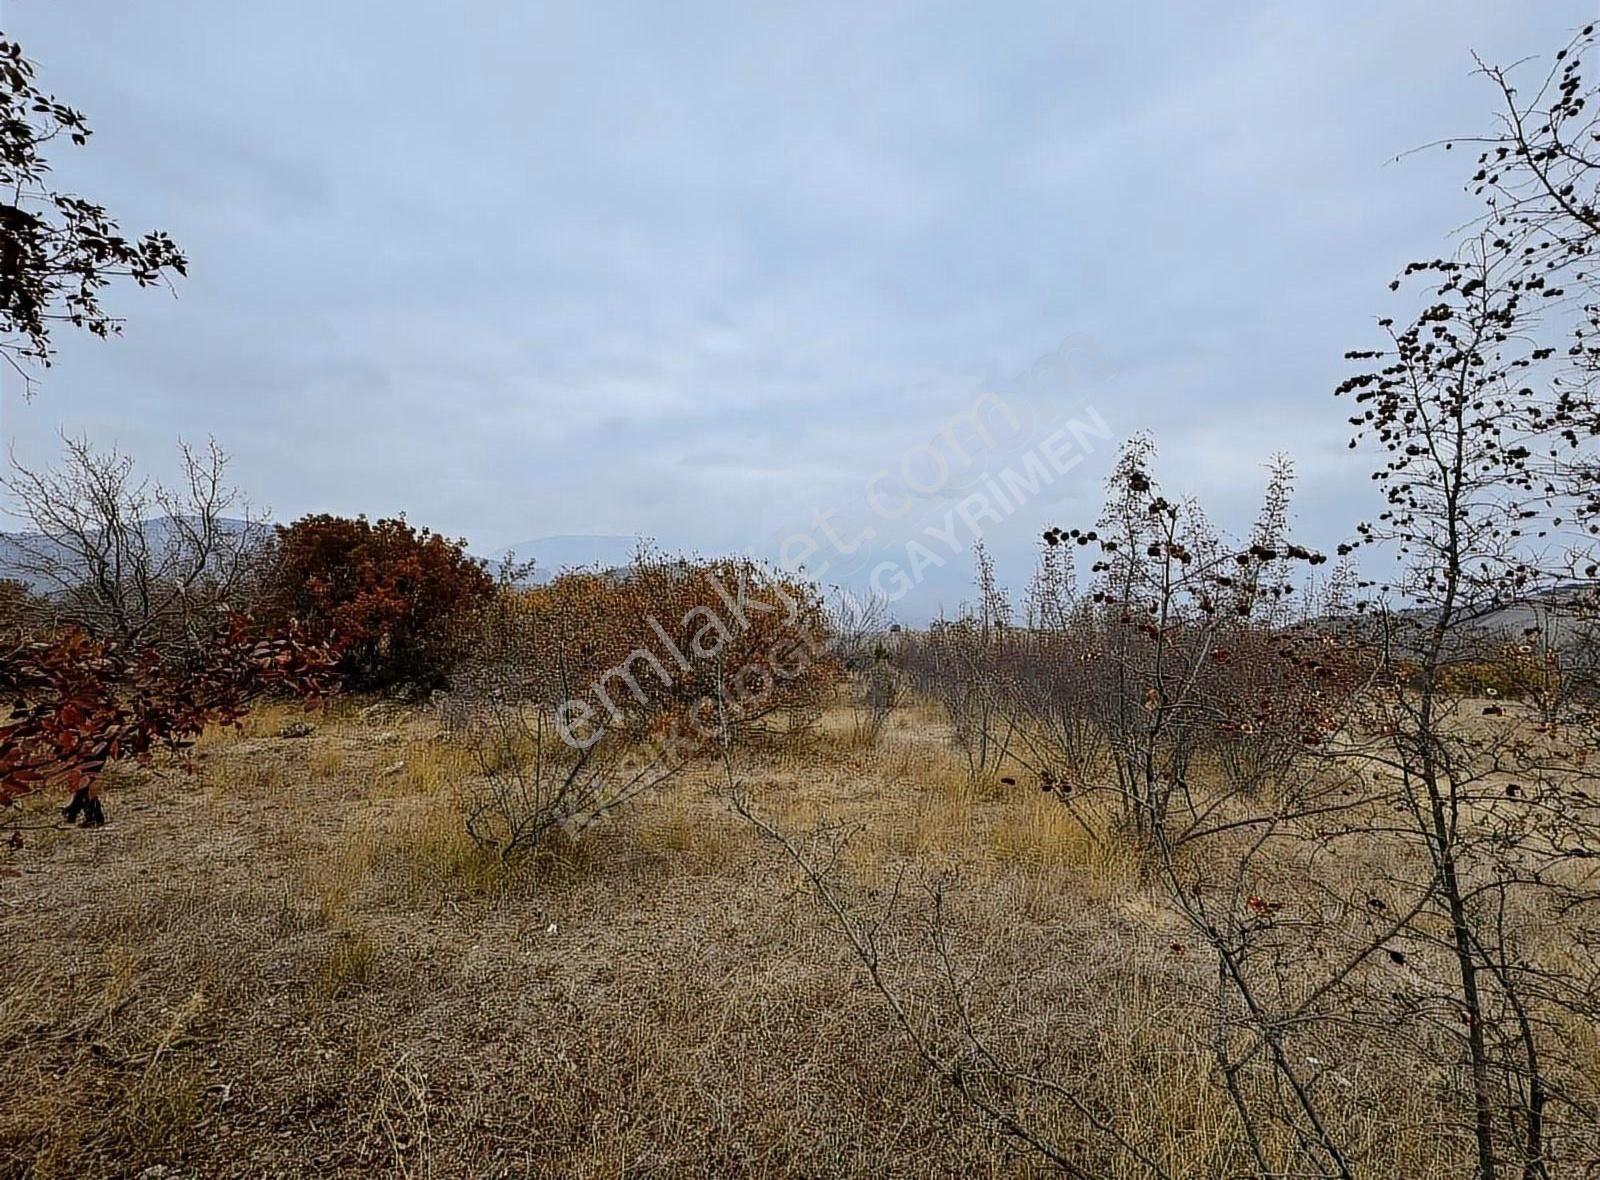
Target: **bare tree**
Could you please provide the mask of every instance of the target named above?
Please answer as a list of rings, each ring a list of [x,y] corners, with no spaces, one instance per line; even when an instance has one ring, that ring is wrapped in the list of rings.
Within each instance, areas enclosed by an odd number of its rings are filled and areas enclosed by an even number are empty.
[[[1386,510],[1360,529],[1361,543],[1393,555],[1402,569],[1387,585],[1409,610],[1392,616],[1384,637],[1393,657],[1408,667],[1376,701],[1368,727],[1380,740],[1369,756],[1389,771],[1394,811],[1408,822],[1395,835],[1417,844],[1417,872],[1390,883],[1444,923],[1443,937],[1417,923],[1405,932],[1421,944],[1447,947],[1450,971],[1433,976],[1430,990],[1461,1014],[1456,1028],[1469,1071],[1478,1174],[1488,1180],[1510,1167],[1529,1176],[1548,1176],[1564,1089],[1556,1084],[1562,1047],[1553,1011],[1596,1011],[1593,980],[1539,966],[1504,919],[1522,906],[1553,903],[1577,911],[1600,900],[1599,880],[1584,864],[1600,841],[1599,816],[1576,790],[1586,775],[1570,755],[1594,739],[1591,718],[1546,719],[1539,741],[1515,732],[1499,703],[1475,709],[1447,674],[1484,651],[1484,625],[1499,613],[1571,588],[1575,565],[1593,572],[1591,532],[1583,526],[1595,508],[1583,485],[1587,408],[1547,365],[1551,352],[1527,346],[1544,321],[1520,254],[1492,229],[1465,242],[1459,257],[1411,267],[1434,280],[1421,313],[1402,329],[1385,320],[1390,347],[1351,355],[1376,365],[1341,386],[1363,408],[1351,421],[1384,457],[1374,477],[1386,491]]]
[[[840,588],[830,599],[827,619],[831,648],[846,678],[845,690],[852,717],[852,740],[865,747],[876,743],[902,695],[902,675],[894,660],[889,599],[879,593],[860,597]]]
[[[860,596],[844,588],[836,588],[827,598],[826,615],[832,651],[846,673],[859,673],[875,662],[891,621],[890,602],[886,596],[873,592]]]
[[[1527,638],[1544,675],[1531,719],[1497,701],[1473,700],[1453,671],[1484,655],[1493,621],[1513,610],[1591,614],[1595,603],[1600,472],[1592,441],[1600,426],[1594,383],[1600,372],[1600,307],[1592,259],[1600,236],[1600,150],[1594,85],[1584,80],[1585,58],[1595,49],[1592,24],[1556,53],[1547,71],[1522,88],[1529,66],[1481,66],[1502,100],[1498,125],[1489,135],[1465,140],[1483,147],[1469,184],[1488,210],[1453,258],[1413,262],[1393,288],[1415,275],[1428,284],[1421,311],[1401,328],[1385,317],[1388,347],[1350,355],[1370,365],[1340,386],[1360,407],[1351,423],[1385,460],[1374,476],[1386,490],[1386,511],[1362,529],[1362,542],[1400,560],[1401,573],[1385,586],[1408,609],[1391,615],[1385,638],[1406,671],[1376,703],[1371,721],[1404,835],[1418,847],[1418,872],[1394,884],[1424,899],[1444,929],[1408,928],[1415,946],[1443,951],[1416,1003],[1440,999],[1461,1017],[1449,1031],[1467,1065],[1478,1175],[1546,1176],[1585,1139],[1575,1128],[1595,1125],[1594,1101],[1576,1084],[1563,1021],[1597,1011],[1593,974],[1570,970],[1571,955],[1592,953],[1593,937],[1582,918],[1600,901],[1600,882],[1591,866],[1600,826],[1585,783],[1596,721],[1582,695],[1561,691],[1560,655],[1543,619]],[[1564,916],[1534,941],[1524,915],[1548,907]]]
[[[228,611],[249,609],[257,589],[268,536],[262,519],[227,481],[228,456],[213,439],[202,449],[180,442],[181,484],[171,488],[137,475],[133,459],[115,449],[99,452],[84,438],[65,438],[62,464],[52,469],[32,469],[13,460],[12,474],[1,483],[30,531],[10,536],[16,572],[49,598],[59,619],[97,638],[135,647],[155,646],[170,654],[200,650]]]

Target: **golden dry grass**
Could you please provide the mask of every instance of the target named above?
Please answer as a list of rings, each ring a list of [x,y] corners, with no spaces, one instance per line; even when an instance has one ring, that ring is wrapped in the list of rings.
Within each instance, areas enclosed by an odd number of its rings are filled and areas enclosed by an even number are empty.
[[[272,708],[199,742],[196,771],[120,772],[109,793],[107,829],[33,832],[0,890],[0,1176],[135,1175],[159,1165],[171,1176],[347,1175],[466,1176],[1022,1176],[1039,1164],[928,1075],[813,896],[779,854],[727,808],[715,766],[700,766],[580,841],[510,869],[464,837],[453,790],[474,768],[424,713],[368,712],[349,704],[315,718],[311,737],[276,736],[296,714]],[[957,961],[983,967],[973,1013],[1009,1061],[1069,1084],[1174,1176],[1197,1179],[1248,1171],[1233,1112],[1211,1069],[1210,968],[1172,952],[1184,928],[1092,812],[1075,814],[1039,791],[970,780],[933,714],[915,707],[895,716],[874,747],[840,739],[849,719],[826,716],[818,741],[768,750],[740,768],[758,810],[795,832],[826,822],[851,828],[842,888],[871,916],[898,885],[905,906],[880,924],[891,977],[931,1036],[947,1038],[948,999],[917,923],[920,882],[945,880]],[[1363,1176],[1460,1176],[1461,1145],[1441,1136],[1428,1088],[1401,1075],[1355,1078],[1338,1115],[1365,1145]],[[1039,1127],[1081,1147],[1094,1174],[1147,1176],[1135,1161],[1084,1140],[1083,1122],[1047,1094],[1017,1096]]]

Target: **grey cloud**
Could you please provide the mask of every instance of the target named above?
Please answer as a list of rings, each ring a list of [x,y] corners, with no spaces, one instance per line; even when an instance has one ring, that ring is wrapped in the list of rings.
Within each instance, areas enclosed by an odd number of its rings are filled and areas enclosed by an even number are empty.
[[[1525,8],[1481,2],[1094,10],[1053,4],[860,6],[275,4],[12,0],[7,16],[52,88],[87,111],[99,132],[89,149],[61,159],[60,178],[108,203],[130,228],[167,227],[193,255],[178,299],[119,293],[129,333],[111,344],[66,340],[34,403],[4,390],[4,430],[24,458],[43,458],[59,425],[117,439],[162,475],[175,436],[213,433],[236,453],[238,478],[282,516],[313,510],[393,512],[469,537],[484,552],[543,534],[642,534],[700,550],[768,544],[823,509],[861,516],[864,483],[987,387],[1028,406],[1042,422],[1093,404],[1118,433],[1155,432],[1170,485],[1200,496],[1226,526],[1247,522],[1269,453],[1287,449],[1301,464],[1301,521],[1312,542],[1331,547],[1365,509],[1362,464],[1342,450],[1344,410],[1328,393],[1386,301],[1385,281],[1412,253],[1437,253],[1472,206],[1460,190],[1462,160],[1435,153],[1385,162],[1419,143],[1484,126],[1493,104],[1470,72],[1470,49],[1504,60],[1551,49],[1592,7],[1583,1]],[[1099,454],[991,537],[1017,584],[1038,530],[1088,515],[1109,455]]]

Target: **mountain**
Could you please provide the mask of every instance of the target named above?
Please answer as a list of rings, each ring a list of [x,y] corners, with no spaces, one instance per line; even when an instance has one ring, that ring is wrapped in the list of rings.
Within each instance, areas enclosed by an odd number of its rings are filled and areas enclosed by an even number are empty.
[[[57,570],[61,577],[68,577],[78,560],[68,547],[35,532],[0,532],[0,579],[18,580],[40,594],[62,589],[60,581],[41,572],[48,569]],[[142,527],[152,552],[159,553],[173,540],[180,518],[161,517],[145,521]],[[217,522],[220,531],[232,537],[239,537],[254,532],[264,539],[271,535],[272,526],[264,522],[224,518]]]

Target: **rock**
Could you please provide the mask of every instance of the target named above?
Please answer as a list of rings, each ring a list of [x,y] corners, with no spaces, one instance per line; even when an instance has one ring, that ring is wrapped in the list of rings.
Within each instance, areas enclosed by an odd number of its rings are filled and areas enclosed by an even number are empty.
[[[297,720],[286,723],[279,730],[277,735],[281,738],[299,738],[308,737],[315,733],[316,727],[311,723],[301,720]]]

